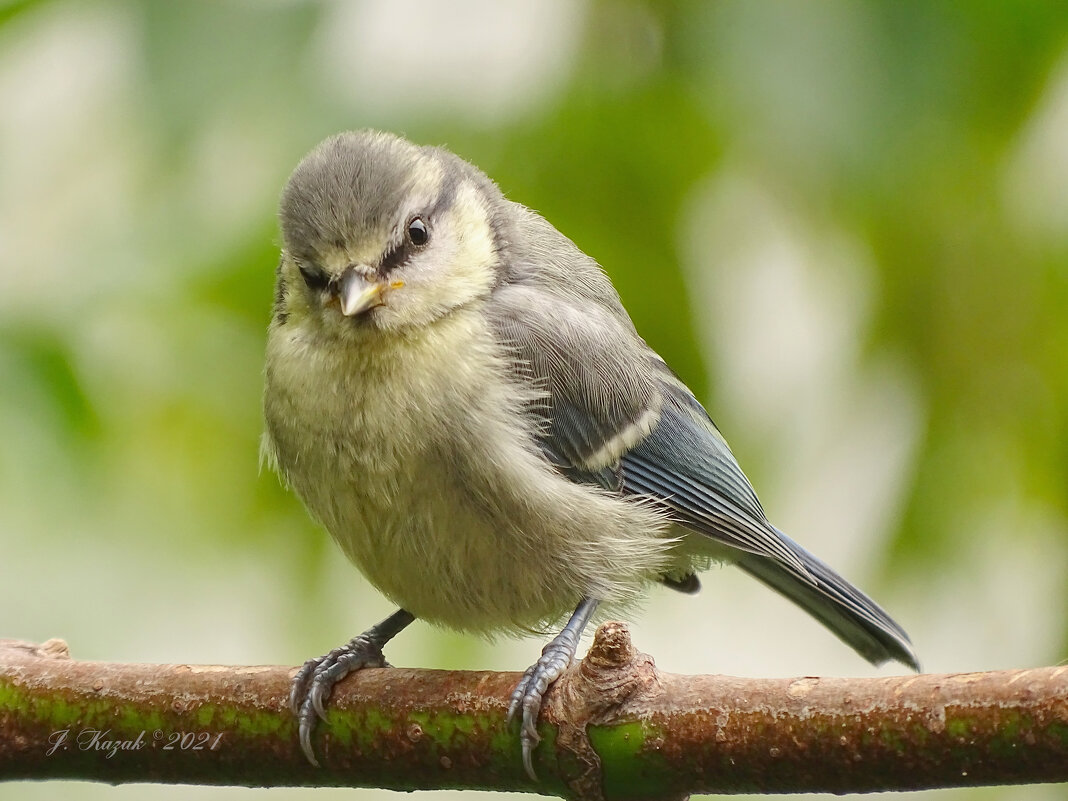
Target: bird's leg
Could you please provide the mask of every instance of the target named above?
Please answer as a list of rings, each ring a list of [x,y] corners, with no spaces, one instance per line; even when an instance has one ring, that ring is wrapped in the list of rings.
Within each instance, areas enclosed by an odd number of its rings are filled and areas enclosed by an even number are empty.
[[[598,600],[583,599],[562,631],[543,648],[541,656],[535,664],[528,668],[512,694],[508,714],[509,722],[522,708],[521,742],[523,762],[529,776],[536,781],[532,763],[532,754],[540,739],[536,727],[544,695],[548,688],[569,666],[574,656],[582,633],[598,605]]]
[[[315,767],[319,765],[310,741],[317,717],[325,719],[324,705],[329,699],[335,685],[351,672],[367,667],[388,667],[382,649],[385,644],[414,620],[414,616],[402,608],[346,644],[320,657],[307,661],[297,673],[292,683],[289,698],[289,706],[297,718],[300,746],[308,759]]]

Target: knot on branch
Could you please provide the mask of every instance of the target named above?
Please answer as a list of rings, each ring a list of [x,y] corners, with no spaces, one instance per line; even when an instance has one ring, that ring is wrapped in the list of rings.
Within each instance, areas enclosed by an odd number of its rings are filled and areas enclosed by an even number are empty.
[[[550,696],[551,712],[558,725],[556,741],[557,757],[560,769],[575,797],[583,799],[599,799],[603,797],[601,763],[587,736],[587,728],[591,725],[602,725],[617,722],[625,706],[627,716],[631,716],[660,693],[660,680],[653,658],[637,651],[633,644],[628,626],[623,622],[609,621],[599,627],[587,655],[577,667],[573,667],[560,678]]]
[[[574,719],[576,711],[582,711],[584,725],[615,722],[620,706],[636,697],[654,692],[659,689],[659,678],[653,657],[635,650],[627,623],[608,621],[597,629],[591,648],[576,670],[570,671],[563,679],[562,695],[569,708],[568,717]]]

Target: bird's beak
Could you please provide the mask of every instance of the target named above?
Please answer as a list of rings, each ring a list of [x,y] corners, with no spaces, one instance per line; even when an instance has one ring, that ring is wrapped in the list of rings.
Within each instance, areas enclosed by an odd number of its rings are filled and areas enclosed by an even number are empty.
[[[341,275],[337,285],[337,294],[343,315],[350,317],[358,316],[372,308],[383,304],[382,295],[391,286],[388,282],[377,278],[370,280],[361,272],[350,266]]]

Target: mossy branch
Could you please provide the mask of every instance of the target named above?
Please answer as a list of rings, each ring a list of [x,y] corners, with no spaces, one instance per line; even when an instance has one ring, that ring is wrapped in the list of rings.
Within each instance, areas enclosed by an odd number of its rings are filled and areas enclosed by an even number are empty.
[[[1068,667],[972,674],[928,675],[867,679],[811,678],[767,680],[660,674],[649,657],[635,652],[624,624],[608,623],[599,629],[589,654],[551,689],[541,720],[543,740],[534,757],[540,781],[534,784],[522,769],[516,724],[505,723],[506,700],[519,674],[368,668],[340,684],[315,740],[323,768],[312,768],[298,748],[295,722],[284,704],[293,668],[114,664],[71,660],[65,644],[56,640],[40,645],[0,640],[0,779],[67,779],[259,786],[371,786],[399,790],[453,788],[525,791],[583,799],[676,799],[692,793],[859,792],[1068,780]]]

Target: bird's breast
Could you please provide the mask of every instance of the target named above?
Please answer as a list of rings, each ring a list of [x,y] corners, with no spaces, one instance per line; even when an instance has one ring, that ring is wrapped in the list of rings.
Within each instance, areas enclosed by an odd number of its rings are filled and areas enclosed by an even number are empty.
[[[422,480],[442,469],[430,456],[448,448],[447,440],[455,433],[455,417],[474,410],[491,370],[490,343],[472,321],[447,319],[413,335],[372,334],[353,339],[331,338],[300,330],[273,329],[269,338],[264,408],[267,427],[281,471],[317,516],[332,530],[339,512],[367,506],[376,507],[410,499]]]
[[[269,339],[265,407],[269,444],[281,473],[369,580],[388,596],[416,616],[462,630],[481,631],[535,627],[568,611],[584,596],[611,602],[632,600],[645,582],[670,569],[668,523],[658,508],[568,480],[548,463],[537,445],[536,422],[528,414],[544,391],[515,378],[506,350],[498,346],[476,312],[452,314],[413,337],[384,338],[356,348],[319,342],[276,328]]]
[[[383,341],[359,350],[310,344],[294,333],[271,332],[276,341],[269,342],[265,416],[279,471],[373,585],[417,616],[463,629],[486,630],[509,625],[533,625],[558,614],[576,600],[575,593],[558,587],[548,559],[523,560],[508,540],[516,537],[514,513],[486,481],[485,461],[522,459],[534,442],[524,425],[518,388],[507,385],[507,368],[488,333],[476,323],[462,319],[439,323],[421,337]]]

